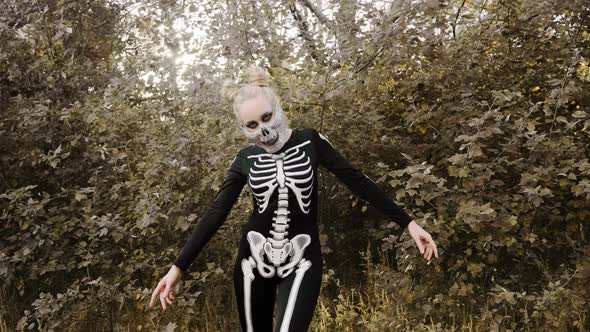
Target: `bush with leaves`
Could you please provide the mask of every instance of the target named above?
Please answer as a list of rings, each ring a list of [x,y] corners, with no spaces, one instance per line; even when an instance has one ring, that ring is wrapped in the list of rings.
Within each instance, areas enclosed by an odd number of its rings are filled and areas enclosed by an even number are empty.
[[[251,195],[246,189],[223,226],[195,261],[177,296],[176,309],[164,313],[146,308],[152,288],[173,261],[192,228],[211,203],[232,157],[246,142],[232,125],[232,111],[217,98],[221,81],[253,62],[266,66],[274,77],[293,126],[319,128],[348,159],[373,179],[433,235],[440,249],[440,260],[425,264],[408,235],[352,194],[324,169],[320,174],[320,218],[322,249],[328,270],[313,327],[318,330],[347,329],[362,325],[369,330],[445,329],[477,325],[480,329],[545,330],[589,329],[590,250],[589,243],[590,166],[588,149],[590,120],[590,5],[584,1],[393,1],[384,11],[362,1],[327,2],[335,17],[329,17],[311,2],[183,2],[184,8],[171,2],[47,1],[8,1],[0,16],[0,68],[0,216],[3,226],[0,240],[1,316],[11,328],[47,330],[121,328],[236,330],[238,326],[231,271],[241,226],[251,211]],[[186,31],[177,34],[176,17],[195,15],[207,31],[194,62],[182,70],[176,61],[195,37]],[[291,27],[298,32],[294,40],[277,27]]]

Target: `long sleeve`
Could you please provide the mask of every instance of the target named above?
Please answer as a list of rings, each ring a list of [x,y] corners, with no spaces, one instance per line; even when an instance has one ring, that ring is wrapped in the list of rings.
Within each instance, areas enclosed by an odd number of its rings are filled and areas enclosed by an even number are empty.
[[[183,271],[186,271],[205,245],[225,221],[227,216],[240,194],[247,180],[247,176],[243,173],[241,165],[242,161],[242,157],[238,154],[234,158],[221,186],[216,195],[212,204],[206,213],[199,221],[196,225],[190,237],[182,249],[174,264]]]
[[[320,164],[324,166],[329,170],[357,196],[368,202],[403,228],[404,228],[413,220],[404,210],[393,202],[366,174],[356,168],[336,150],[329,140],[315,129],[312,129],[313,140],[317,151]]]

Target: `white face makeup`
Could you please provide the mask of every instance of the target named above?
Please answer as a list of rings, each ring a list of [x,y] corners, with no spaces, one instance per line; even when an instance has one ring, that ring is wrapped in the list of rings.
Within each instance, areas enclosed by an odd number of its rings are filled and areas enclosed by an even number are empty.
[[[263,95],[243,101],[239,109],[240,119],[242,124],[241,129],[249,142],[261,147],[269,153],[273,153],[279,150],[289,138],[292,131],[287,122],[287,118],[280,106],[273,110],[273,108]]]

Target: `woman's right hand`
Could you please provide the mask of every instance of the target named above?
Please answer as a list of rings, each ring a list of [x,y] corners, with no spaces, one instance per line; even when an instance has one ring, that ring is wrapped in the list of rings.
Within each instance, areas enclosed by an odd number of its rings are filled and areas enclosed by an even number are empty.
[[[183,271],[175,265],[173,265],[168,272],[161,280],[158,284],[153,293],[148,307],[152,308],[153,307],[159,294],[160,301],[165,312],[167,304],[171,304],[174,299],[173,290],[174,292],[174,287],[181,278],[183,274]]]

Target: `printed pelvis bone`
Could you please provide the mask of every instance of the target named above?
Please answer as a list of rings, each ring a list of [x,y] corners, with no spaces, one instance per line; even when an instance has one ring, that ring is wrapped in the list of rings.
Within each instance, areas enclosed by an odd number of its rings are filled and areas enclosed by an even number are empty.
[[[291,239],[287,239],[290,218],[288,206],[289,190],[295,195],[300,209],[304,213],[309,213],[310,197],[312,192],[314,172],[309,157],[301,147],[311,142],[309,140],[290,148],[279,154],[261,154],[249,156],[247,158],[257,158],[251,168],[249,178],[249,185],[256,200],[259,213],[263,212],[268,205],[269,199],[278,186],[278,204],[272,224],[273,229],[268,232],[273,236],[267,237],[256,231],[248,232],[247,237],[253,258],[260,275],[266,278],[271,278],[276,274],[282,278],[288,276],[294,269],[302,258],[306,247],[310,244],[311,239],[308,234],[297,234]],[[271,264],[267,264],[264,260],[265,255]]]

